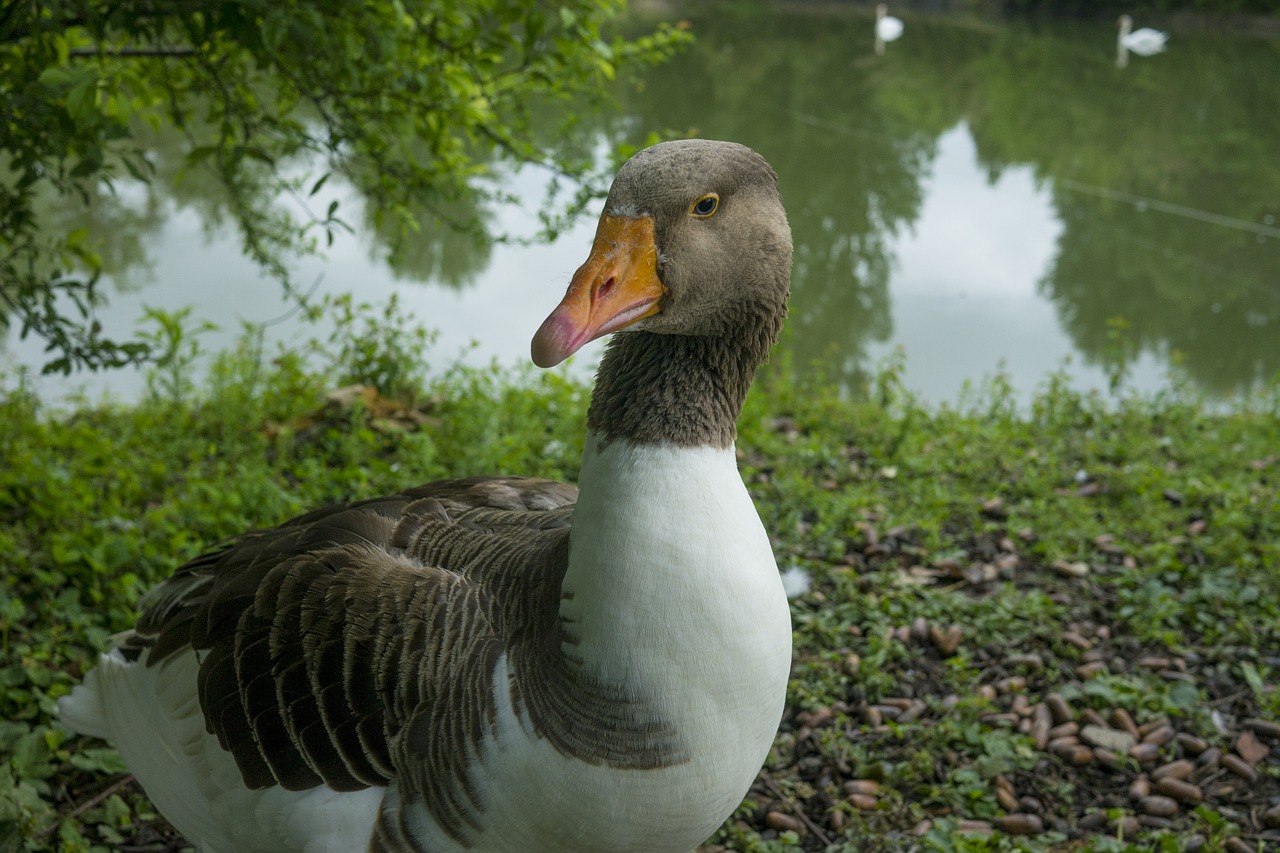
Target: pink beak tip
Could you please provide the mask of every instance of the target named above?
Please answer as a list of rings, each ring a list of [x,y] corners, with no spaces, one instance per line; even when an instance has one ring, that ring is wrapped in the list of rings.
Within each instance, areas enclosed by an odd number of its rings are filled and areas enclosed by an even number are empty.
[[[534,364],[541,368],[550,368],[560,363],[579,348],[570,344],[566,339],[564,325],[557,312],[553,312],[543,323],[534,336],[531,343],[531,357]]]

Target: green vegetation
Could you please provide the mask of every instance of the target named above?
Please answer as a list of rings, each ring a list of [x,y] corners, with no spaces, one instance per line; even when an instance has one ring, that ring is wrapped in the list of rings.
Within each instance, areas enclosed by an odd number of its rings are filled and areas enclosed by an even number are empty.
[[[1005,11],[1044,14],[1094,16],[1144,12],[1157,13],[1189,12],[1210,15],[1280,14],[1280,0],[1002,0],[1001,4]]]
[[[1209,393],[1225,394],[1264,381],[1280,370],[1280,299],[1273,284],[1280,233],[1280,111],[1256,108],[1274,99],[1272,82],[1280,72],[1280,39],[1245,38],[1214,27],[1191,28],[1172,19],[1139,20],[1170,31],[1169,52],[1116,68],[1116,21],[1060,18],[992,20],[911,13],[911,4],[891,5],[907,22],[906,35],[879,57],[872,50],[870,10],[783,12],[769,6],[720,2],[689,16],[697,41],[670,61],[645,70],[643,88],[622,96],[636,128],[687,127],[699,135],[742,141],[763,153],[779,173],[796,241],[790,345],[800,360],[842,361],[842,379],[854,386],[864,381],[872,345],[896,339],[906,320],[889,287],[897,243],[921,225],[944,137],[958,128],[974,139],[977,162],[993,182],[1028,171],[1049,198],[1062,230],[1037,288],[1086,362],[1122,372],[1145,355],[1177,367]],[[989,276],[1000,275],[994,257]]]
[[[812,575],[813,587],[793,602],[797,646],[789,704],[775,748],[747,802],[710,844],[748,851],[1194,850],[1263,849],[1276,841],[1261,816],[1280,794],[1280,745],[1262,723],[1280,720],[1280,450],[1276,443],[1280,386],[1227,413],[1206,408],[1179,392],[1150,399],[1080,395],[1053,376],[1024,411],[998,376],[951,407],[926,410],[904,393],[890,363],[856,402],[772,366],[758,383],[741,421],[741,465],[784,569],[800,566]],[[159,316],[156,339],[175,355],[136,407],[86,406],[64,413],[48,411],[14,378],[0,400],[0,513],[0,850],[106,850],[159,843],[171,834],[105,744],[70,736],[52,719],[53,703],[73,686],[112,633],[130,627],[142,592],[186,559],[244,529],[276,523],[318,503],[364,497],[434,478],[500,470],[574,479],[588,389],[562,374],[453,369],[426,380],[416,373],[426,339],[392,307],[382,316],[340,305],[338,333],[310,349],[265,354],[256,338],[220,358],[197,386],[181,318]],[[1164,720],[1177,733],[1144,768],[1126,756],[1080,765],[1041,748],[1023,722],[1050,693],[1063,697],[1081,721],[1123,708],[1141,725]],[[1195,737],[1229,753],[1253,727],[1271,754],[1253,763],[1259,779],[1251,784],[1220,767],[1195,771],[1204,802],[1142,826],[1125,791],[1140,770],[1198,750]],[[331,378],[381,385],[360,390],[332,388]]]
[[[194,174],[218,187],[206,218],[235,224],[247,255],[292,291],[288,260],[349,227],[335,200],[325,205],[320,189],[334,176],[356,187],[374,211],[375,224],[394,241],[428,222],[444,222],[480,234],[479,201],[501,196],[500,187],[483,185],[493,163],[538,164],[575,181],[593,174],[593,158],[565,141],[575,120],[558,106],[596,102],[620,69],[664,58],[685,38],[670,27],[629,41],[609,34],[608,26],[621,8],[621,0],[568,0],[551,5],[523,0],[436,3],[413,0],[348,3],[199,0],[159,4],[143,0],[58,0],[38,3],[17,0],[0,5],[0,250],[0,327],[15,326],[46,339],[54,353],[47,369],[111,366],[144,360],[152,353],[145,340],[116,341],[95,321],[99,279],[115,235],[50,227],[50,200],[75,200],[86,208],[107,198],[117,207],[116,185],[132,180],[175,187]],[[178,130],[177,141],[155,130]]]
[[[1149,363],[1172,364],[1210,394],[1226,395],[1264,381],[1280,369],[1280,298],[1274,285],[1280,230],[1280,111],[1269,109],[1280,70],[1280,41],[1229,29],[1213,18],[1140,17],[1136,23],[1170,30],[1169,51],[1116,68],[1116,16],[1091,19],[943,16],[893,6],[907,21],[907,35],[876,57],[870,36],[873,4],[689,3],[687,26],[697,39],[669,61],[648,65],[610,89],[622,105],[593,111],[590,98],[571,102],[572,127],[563,131],[563,112],[532,110],[529,138],[583,164],[600,148],[639,147],[656,128],[740,141],[764,153],[780,174],[796,241],[790,345],[800,361],[839,359],[848,385],[864,383],[871,350],[911,327],[888,287],[901,242],[924,224],[949,135],[971,136],[979,165],[995,184],[1032,178],[1063,229],[1037,287],[1085,363],[1120,372]],[[95,184],[87,214],[78,197],[37,193],[38,243],[56,243],[73,234],[93,247],[104,290],[137,288],[163,253],[161,224],[193,214],[215,231],[232,213],[212,155],[191,166],[194,130],[161,120],[157,128],[134,122],[130,138],[155,170],[144,186],[117,169],[116,192]],[[473,149],[483,175],[456,201],[438,184],[406,198],[397,215],[388,215],[377,197],[354,193],[339,173],[309,199],[310,183],[297,188],[318,215],[338,196],[341,216],[397,278],[463,288],[475,283],[489,263],[493,244],[473,239],[475,230],[511,219],[486,197],[538,180],[503,184],[510,163],[493,159],[481,139]],[[281,162],[287,169],[313,165],[315,179],[330,168],[329,155],[302,150]],[[614,19],[633,36],[657,28],[634,18]],[[477,226],[460,231],[433,226],[441,218]],[[118,339],[130,330],[107,326],[99,334]],[[560,200],[573,193],[573,182],[563,181]],[[411,239],[400,239],[405,221],[413,223]]]

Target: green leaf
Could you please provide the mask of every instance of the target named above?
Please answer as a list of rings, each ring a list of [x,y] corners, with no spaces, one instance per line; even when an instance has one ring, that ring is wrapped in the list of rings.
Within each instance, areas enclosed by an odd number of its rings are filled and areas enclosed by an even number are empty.
[[[1245,681],[1253,692],[1255,696],[1262,696],[1265,686],[1264,681],[1257,667],[1252,662],[1242,662],[1240,665],[1242,674]]]
[[[99,78],[91,69],[87,69],[76,76],[66,95],[66,102],[69,113],[74,121],[84,122],[92,112],[96,112]]]
[[[71,764],[79,769],[91,772],[113,773],[123,773],[128,772],[128,767],[115,749],[109,748],[89,748],[80,751],[72,755],[70,759]]]
[[[193,166],[202,162],[221,150],[219,145],[202,145],[194,148],[186,155],[185,161],[188,166]]]
[[[41,732],[32,731],[18,739],[9,760],[19,778],[31,780],[43,780],[52,775],[55,769],[52,759],[52,755]]]
[[[1201,704],[1202,698],[1200,692],[1193,683],[1182,681],[1173,681],[1168,692],[1168,702],[1174,707],[1186,714],[1190,714]]]

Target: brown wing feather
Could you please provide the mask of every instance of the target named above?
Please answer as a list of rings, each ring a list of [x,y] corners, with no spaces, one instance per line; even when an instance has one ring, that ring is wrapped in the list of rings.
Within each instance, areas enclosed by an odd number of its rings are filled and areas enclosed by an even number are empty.
[[[189,646],[203,653],[198,687],[208,729],[234,757],[248,786],[302,789],[322,783],[341,791],[388,783],[405,766],[432,768],[407,781],[450,831],[461,832],[481,806],[467,786],[464,763],[492,721],[491,675],[499,655],[515,637],[558,633],[557,607],[576,488],[551,481],[516,478],[478,478],[429,484],[390,497],[319,509],[271,530],[248,533],[225,548],[190,561],[158,589],[125,651],[136,656],[148,648],[150,666]]]

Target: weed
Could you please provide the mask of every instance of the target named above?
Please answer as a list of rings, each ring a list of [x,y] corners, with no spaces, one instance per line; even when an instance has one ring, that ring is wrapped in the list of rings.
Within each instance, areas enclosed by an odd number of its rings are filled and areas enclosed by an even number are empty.
[[[801,566],[812,576],[811,590],[793,602],[795,662],[786,716],[760,782],[712,842],[732,850],[783,853],[804,850],[937,851],[1174,850],[1197,834],[1213,849],[1238,832],[1264,838],[1255,807],[1280,794],[1280,749],[1273,748],[1256,786],[1237,786],[1171,821],[1121,838],[1080,828],[1089,812],[1132,814],[1124,789],[1137,763],[1112,771],[1074,765],[1036,749],[1017,713],[1057,692],[1078,711],[1125,709],[1140,723],[1164,720],[1229,750],[1240,720],[1280,718],[1280,503],[1275,425],[1280,412],[1280,383],[1227,412],[1173,391],[1153,398],[1079,393],[1055,373],[1025,410],[1014,405],[1001,376],[973,388],[958,407],[926,408],[901,389],[899,356],[870,381],[867,402],[794,380],[784,364],[770,366],[747,401],[738,442],[742,470],[784,566]],[[155,314],[157,346],[174,351],[137,406],[86,405],[64,415],[47,411],[16,375],[0,394],[0,778],[0,850],[108,850],[170,833],[107,746],[68,734],[52,718],[53,709],[116,633],[132,625],[141,595],[185,560],[244,529],[278,523],[317,503],[374,495],[435,478],[499,471],[575,479],[589,390],[565,374],[456,367],[429,372],[422,359],[429,336],[393,302],[379,313],[341,300],[328,306],[335,330],[310,346],[266,354],[258,334],[211,360],[207,378],[194,377],[197,342],[183,316]],[[993,792],[997,777],[1040,806],[1041,832],[1024,838],[989,829],[1007,811]],[[873,808],[854,807],[842,785],[863,778],[880,786]],[[804,830],[786,829],[773,813],[806,815]],[[353,395],[332,393],[354,383],[373,389]]]

